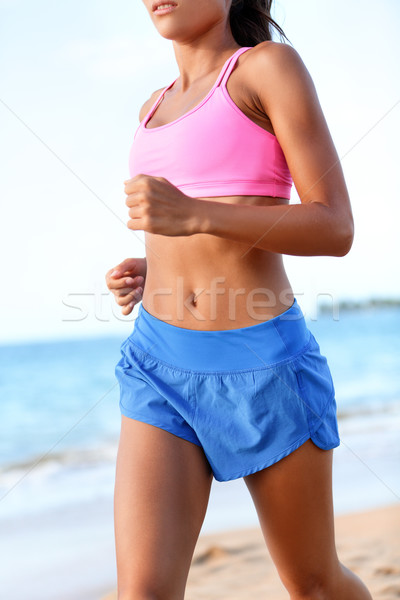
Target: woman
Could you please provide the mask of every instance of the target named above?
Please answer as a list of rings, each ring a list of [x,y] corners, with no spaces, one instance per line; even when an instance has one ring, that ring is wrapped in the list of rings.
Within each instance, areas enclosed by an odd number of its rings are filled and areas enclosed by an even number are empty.
[[[145,230],[147,258],[127,259],[106,274],[106,280],[125,316],[142,299],[133,332],[123,343],[116,374],[120,384],[122,421],[115,484],[115,526],[119,600],[182,600],[193,552],[205,515],[213,476],[220,481],[243,477],[254,501],[268,548],[291,599],[371,600],[365,585],[338,560],[335,546],[332,495],[332,453],[339,444],[333,383],[327,362],[307,326],[284,269],[281,254],[345,256],[354,241],[352,211],[340,164],[308,72],[293,47],[271,41],[272,26],[282,32],[270,17],[271,0],[142,0],[155,26],[162,37],[172,40],[180,76],[167,87],[156,91],[141,109],[130,156],[130,179],[124,183],[131,231]],[[292,179],[302,203],[289,205]]]

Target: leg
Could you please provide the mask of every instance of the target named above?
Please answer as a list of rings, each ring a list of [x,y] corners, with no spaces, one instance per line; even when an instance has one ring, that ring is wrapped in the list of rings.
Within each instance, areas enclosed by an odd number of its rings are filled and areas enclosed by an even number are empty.
[[[333,450],[325,451],[317,447],[311,440],[307,440],[303,445],[287,457],[265,469],[244,478],[254,501],[266,542],[281,579],[293,600],[372,600],[371,595],[359,578],[340,563],[336,551],[334,533],[334,520],[332,496],[332,464]]]
[[[117,459],[114,504],[115,532],[119,600],[183,600],[186,582],[195,546],[207,508],[212,478],[212,473],[203,451],[200,447],[161,429],[126,417],[122,414],[121,433]]]

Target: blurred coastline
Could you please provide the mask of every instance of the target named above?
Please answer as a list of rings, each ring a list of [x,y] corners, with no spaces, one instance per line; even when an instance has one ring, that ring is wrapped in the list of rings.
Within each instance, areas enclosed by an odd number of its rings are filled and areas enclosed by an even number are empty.
[[[351,298],[345,299],[341,299],[334,304],[340,311],[345,310],[364,310],[384,308],[400,308],[400,298],[394,297],[371,297],[366,299],[355,299]],[[331,309],[331,304],[326,302],[320,302],[317,309],[323,313],[329,313]]]

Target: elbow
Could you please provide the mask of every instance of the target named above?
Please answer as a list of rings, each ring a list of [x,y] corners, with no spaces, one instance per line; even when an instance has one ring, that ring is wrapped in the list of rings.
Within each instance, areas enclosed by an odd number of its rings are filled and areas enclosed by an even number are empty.
[[[335,251],[333,255],[338,257],[342,257],[348,254],[353,244],[354,238],[354,225],[353,218],[351,217],[343,221],[342,220],[337,229],[337,236],[335,236]]]

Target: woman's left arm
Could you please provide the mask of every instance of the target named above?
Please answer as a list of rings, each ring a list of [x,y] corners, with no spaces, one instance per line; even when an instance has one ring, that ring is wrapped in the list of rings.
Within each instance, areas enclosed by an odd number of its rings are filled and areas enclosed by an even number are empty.
[[[350,201],[338,155],[336,151],[311,78],[298,53],[292,48],[284,44],[266,42],[260,44],[249,63],[248,79],[255,97],[271,121],[275,133],[285,155],[301,204],[265,206],[233,205],[210,201],[197,203],[197,231],[235,240],[266,250],[291,255],[322,255],[343,256],[348,253],[352,245],[354,234],[354,225]]]

